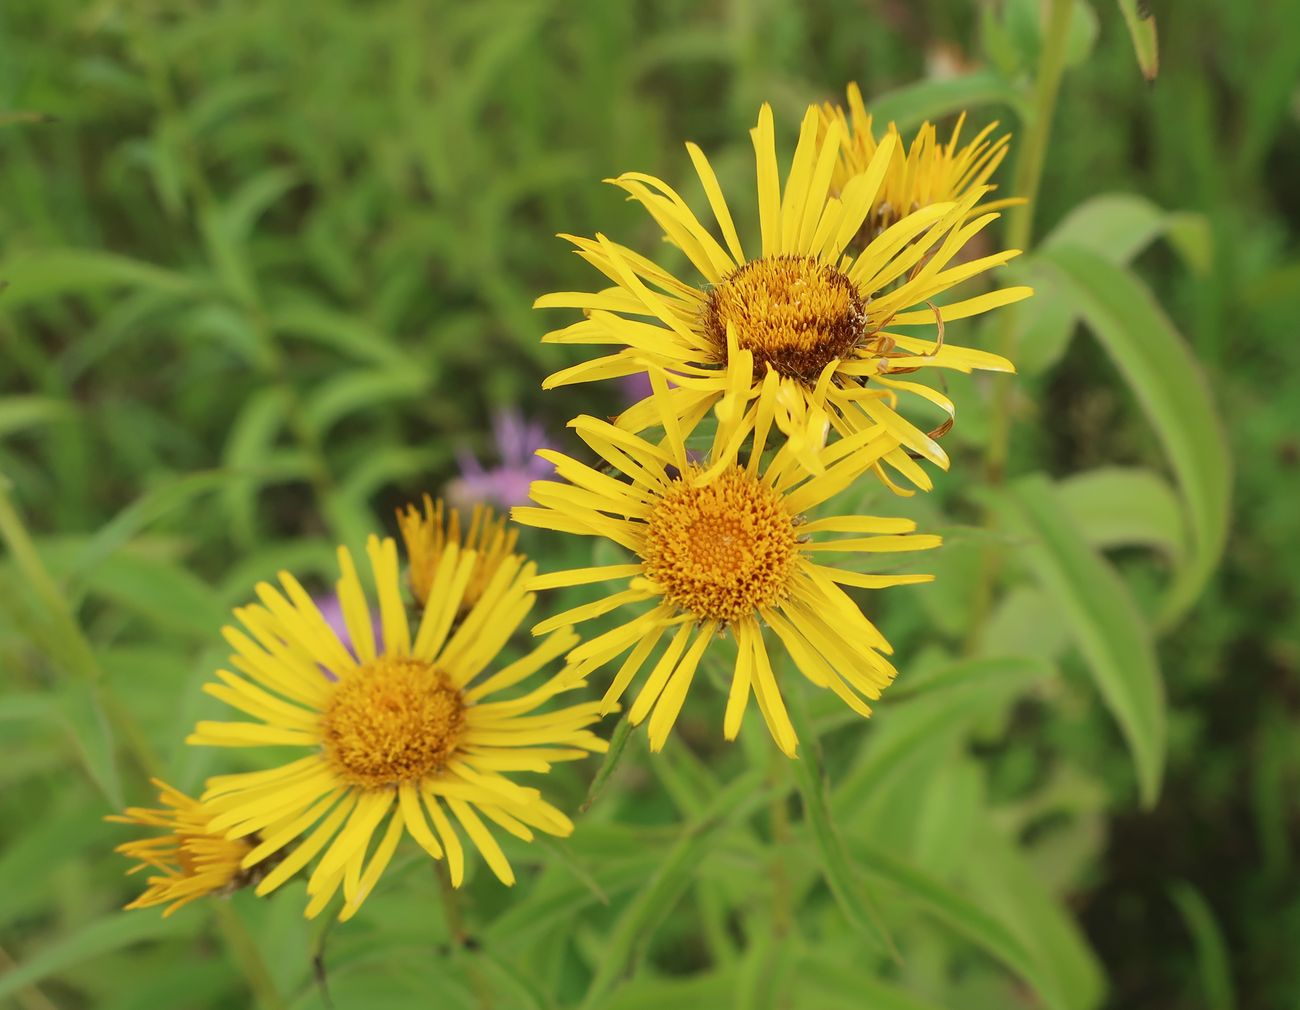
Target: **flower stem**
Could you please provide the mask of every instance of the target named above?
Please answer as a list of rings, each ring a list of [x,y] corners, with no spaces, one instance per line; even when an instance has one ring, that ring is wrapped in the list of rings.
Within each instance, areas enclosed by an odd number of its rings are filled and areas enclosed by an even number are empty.
[[[243,921],[229,901],[219,900],[213,902],[219,927],[225,942],[238,964],[259,1006],[264,1010],[287,1010],[288,1005],[281,996],[257,945]]]
[[[1025,199],[1025,204],[1008,209],[1007,247],[1027,251],[1032,243],[1034,218],[1059,90],[1065,67],[1066,51],[1074,0],[1050,0],[1046,32],[1039,61],[1032,118],[1026,125],[1023,141],[1018,151],[1012,193]],[[1010,437],[1010,413],[1012,385],[1003,380],[995,385],[990,437],[986,453],[986,473],[991,483],[998,484],[1004,480]],[[1008,306],[1000,316],[995,350],[1014,362],[1017,348],[1019,314],[1016,306]]]
[[[1060,84],[1064,73],[1068,40],[1074,0],[1050,0],[1047,26],[1037,74],[1033,115],[1017,160],[1013,192],[1028,202],[1009,213],[1007,240],[1012,248],[1027,248],[1031,240],[1033,217],[1047,152]]]
[[[769,811],[773,858],[770,870],[773,890],[772,931],[774,938],[780,942],[790,931],[792,917],[791,900],[791,887],[786,867],[791,837],[786,791],[780,788],[786,778],[788,758],[773,744],[769,747],[770,757],[767,777],[772,794],[769,804]]]
[[[1046,29],[1037,70],[1032,118],[1025,124],[1024,139],[1018,151],[1012,192],[1027,202],[1008,211],[1007,247],[1027,251],[1032,245],[1034,215],[1063,74],[1074,0],[1050,0]],[[985,455],[985,482],[995,487],[1005,482],[1012,423],[1012,383],[1003,379],[994,386],[989,438]],[[1002,550],[992,544],[984,549],[972,609],[972,618],[965,651],[975,653],[993,601],[993,591],[1002,569]],[[1007,306],[1000,315],[995,340],[995,351],[1014,362],[1020,328],[1020,306]],[[991,512],[986,511],[985,526],[993,524]]]
[[[459,891],[452,884],[447,866],[444,860],[435,864],[434,871],[439,883],[443,907],[453,953],[463,963],[480,1010],[492,1010],[493,1000],[490,985],[473,957],[475,942],[465,927],[461,908]]]

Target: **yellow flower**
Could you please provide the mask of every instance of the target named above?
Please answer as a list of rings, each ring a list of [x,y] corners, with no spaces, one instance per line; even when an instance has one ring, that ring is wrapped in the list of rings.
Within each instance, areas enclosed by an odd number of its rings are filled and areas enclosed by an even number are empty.
[[[447,858],[452,884],[462,883],[465,854],[457,823],[502,882],[514,883],[513,870],[483,818],[521,839],[532,840],[532,828],[563,837],[573,829],[570,821],[535,789],[521,786],[502,773],[549,770],[552,762],[576,759],[608,746],[585,728],[598,719],[598,704],[586,703],[538,713],[548,700],[583,683],[568,669],[525,692],[489,699],[520,684],[579,642],[571,628],[559,628],[528,655],[493,670],[499,653],[531,609],[535,598],[526,588],[536,569],[517,554],[503,560],[462,622],[453,629],[467,587],[479,563],[477,555],[450,541],[434,569],[431,589],[417,627],[412,629],[402,602],[396,543],[371,536],[367,551],[377,587],[383,646],[378,652],[369,608],[350,553],[340,547],[338,594],[356,657],[343,646],[296,578],[282,571],[282,591],[264,582],[256,588],[260,602],[234,611],[243,628],[224,629],[238,675],[222,670],[204,690],[257,721],[199,723],[188,743],[237,747],[289,746],[306,753],[276,768],[213,778],[203,800],[216,812],[209,827],[233,839],[260,836],[241,864],[252,868],[297,843],[256,886],[259,896],[274,890],[320,854],[308,880],[308,917],[317,916],[341,887],[345,898],[340,919],[351,918],[377,881],[405,833],[436,859]]]
[[[907,215],[937,203],[958,201],[974,190],[991,191],[988,182],[1009,151],[1010,134],[990,139],[998,124],[991,123],[963,146],[957,147],[966,116],[962,113],[946,145],[938,143],[936,127],[928,121],[922,125],[906,152],[897,128],[891,122],[885,137],[893,142],[889,167],[860,232],[858,245],[865,245]],[[842,192],[853,177],[867,170],[884,142],[877,142],[869,115],[856,82],[847,88],[848,110],[826,103],[822,109],[822,129],[827,132],[837,125],[844,140],[832,179],[831,191]],[[1010,198],[972,205],[969,215],[980,214],[1023,202]]]
[[[148,877],[145,892],[127,905],[127,909],[145,908],[170,903],[163,913],[165,918],[187,903],[211,894],[227,894],[254,881],[255,877],[242,867],[242,862],[253,846],[245,839],[229,840],[208,827],[214,812],[201,803],[161,781],[154,779],[163,808],[127,808],[123,815],[110,815],[106,821],[165,829],[167,833],[121,844],[115,850],[139,863],[128,872],[132,874],[148,868],[160,871],[162,875]]]
[[[500,565],[513,554],[518,535],[517,530],[507,530],[504,517],[497,517],[491,509],[482,505],[473,506],[468,530],[462,538],[459,510],[445,507],[441,499],[435,501],[426,493],[423,497],[423,513],[412,503],[397,511],[397,519],[409,562],[409,586],[418,605],[423,606],[427,600],[438,564],[450,544],[455,543],[463,550],[475,550],[478,560],[465,590],[461,605],[463,610],[473,606]]]
[[[682,281],[650,260],[598,234],[594,240],[564,235],[584,258],[616,284],[600,292],[560,292],[539,298],[536,307],[581,308],[586,318],[542,338],[553,343],[623,345],[624,349],[559,371],[544,380],[545,388],[648,371],[665,375],[672,387],[629,408],[619,417],[618,426],[634,433],[656,424],[665,407],[688,432],[733,385],[738,349],[753,357],[751,380],[735,407],[746,409],[769,372],[779,376],[776,423],[803,464],[814,470],[830,427],[845,435],[880,425],[895,444],[879,458],[925,489],[930,480],[899,445],[946,467],[948,457],[932,437],[896,412],[898,393],[916,393],[952,416],[953,404],[935,389],[897,377],[924,368],[1014,370],[1003,357],[943,342],[943,324],[1020,300],[1032,292],[1026,287],[1008,287],[938,307],[931,301],[950,288],[1012,259],[1019,251],[1003,251],[953,267],[949,261],[997,214],[970,215],[986,190],[976,186],[958,200],[932,204],[892,225],[856,256],[846,251],[870,212],[893,160],[897,136],[886,135],[867,167],[833,196],[830,189],[846,132],[837,120],[823,130],[820,109],[808,108],[784,189],[779,181],[772,109],[764,104],[752,136],[756,154],[761,253],[748,259],[714,172],[698,146],[687,145],[722,237],[721,244],[667,183],[640,173],[627,173],[612,181],[645,207],[699,273],[703,283]],[[897,328],[938,325],[934,340],[911,336]]]
[[[530,494],[539,507],[514,508],[513,519],[524,524],[610,539],[636,556],[630,563],[558,572],[533,579],[535,590],[627,579],[627,588],[538,624],[533,633],[594,618],[628,605],[650,604],[620,626],[573,649],[567,659],[582,676],[631,650],[615,675],[601,705],[610,710],[666,635],[669,641],[629,710],[634,725],[649,716],[650,747],[660,750],[673,726],[706,649],[724,631],[733,634],[738,648],[722,732],[728,740],[736,737],[751,689],[773,738],[788,756],[795,756],[797,739],[781,698],[764,639],[764,625],[776,633],[802,674],[819,687],[829,688],[864,717],[896,672],[884,656],[891,646],[840,586],[872,588],[927,581],[931,576],[866,574],[818,563],[821,551],[856,553],[907,551],[938,546],[939,536],[909,535],[915,527],[910,519],[839,515],[805,522],[804,513],[849,486],[890,443],[870,429],[837,441],[819,453],[823,472],[810,478],[787,443],[761,464],[779,392],[779,379],[770,371],[762,383],[753,449],[744,465],[738,460],[734,436],[740,422],[719,425],[709,466],[689,463],[678,428],[669,420],[666,445],[653,444],[604,421],[583,415],[570,423],[586,443],[626,481],[554,452],[544,451],[567,483],[535,481]],[[823,540],[818,534],[860,534]]]

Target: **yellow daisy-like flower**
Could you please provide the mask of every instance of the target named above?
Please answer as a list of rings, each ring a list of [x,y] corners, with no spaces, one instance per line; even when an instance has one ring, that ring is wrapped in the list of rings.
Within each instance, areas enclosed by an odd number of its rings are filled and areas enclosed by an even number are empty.
[[[459,510],[445,507],[443,501],[424,494],[422,512],[413,502],[396,512],[409,563],[408,582],[416,602],[422,606],[427,600],[439,562],[452,542],[462,549],[475,551],[479,561],[465,589],[461,607],[468,610],[479,599],[495,571],[514,553],[518,531],[506,528],[505,518],[496,516],[493,510],[483,505],[473,506],[469,527],[462,538]]]
[[[991,136],[999,124],[991,123],[964,145],[958,146],[966,116],[962,113],[946,145],[938,143],[936,126],[928,121],[922,125],[906,151],[896,127],[891,122],[885,137],[892,140],[892,154],[888,169],[858,237],[866,244],[907,215],[935,204],[960,200],[973,190],[992,191],[988,182],[1009,151],[1010,135]],[[837,124],[844,139],[832,180],[831,191],[842,192],[854,176],[866,172],[883,143],[876,140],[871,118],[856,82],[847,87],[848,110],[826,103],[822,108],[822,129],[827,132]],[[986,213],[1022,202],[1013,197],[973,205],[969,214]]]
[[[212,778],[203,800],[215,812],[209,829],[235,839],[261,837],[240,863],[247,870],[279,854],[284,857],[257,885],[256,894],[268,894],[320,855],[308,880],[308,917],[316,917],[341,887],[345,900],[339,919],[351,918],[373,887],[405,834],[436,859],[447,859],[453,885],[463,882],[465,855],[458,824],[502,883],[513,884],[514,873],[484,818],[523,840],[532,840],[532,828],[563,837],[573,825],[560,811],[502,773],[549,770],[552,764],[608,748],[586,728],[600,717],[596,702],[537,712],[548,700],[583,683],[568,668],[525,693],[498,699],[492,697],[519,685],[580,640],[570,627],[558,628],[529,654],[491,671],[499,653],[531,610],[535,597],[525,588],[536,568],[516,554],[500,562],[475,606],[454,626],[479,560],[476,553],[449,542],[437,564],[418,626],[413,630],[402,602],[396,541],[371,537],[367,549],[377,588],[383,647],[377,651],[372,616],[350,553],[339,548],[341,577],[336,588],[356,656],[346,649],[297,580],[282,571],[282,591],[265,582],[256,587],[260,602],[234,611],[243,628],[224,628],[239,675],[222,670],[204,690],[257,721],[199,723],[188,743],[235,747],[290,746],[307,753],[277,768]]]
[[[925,488],[930,481],[899,444],[944,467],[948,458],[936,440],[896,412],[898,393],[916,393],[953,416],[953,404],[936,389],[897,377],[923,368],[1014,370],[1004,357],[943,342],[943,324],[1020,300],[1032,292],[1026,287],[1004,288],[939,307],[931,301],[948,289],[1011,259],[1018,251],[1004,251],[952,267],[949,261],[997,214],[970,215],[986,189],[976,186],[958,200],[930,205],[900,220],[855,255],[847,250],[869,216],[893,160],[897,137],[886,135],[866,168],[834,195],[830,192],[846,131],[837,120],[823,130],[820,109],[808,108],[784,189],[779,179],[772,109],[764,104],[752,136],[756,156],[761,255],[748,259],[714,172],[698,146],[687,145],[722,237],[720,243],[669,185],[651,176],[629,172],[612,181],[645,207],[703,278],[702,286],[679,279],[650,260],[598,234],[595,239],[565,236],[583,257],[617,285],[598,292],[561,292],[540,297],[536,307],[582,308],[587,318],[543,337],[552,343],[623,345],[625,349],[559,371],[544,380],[545,388],[648,371],[665,373],[672,385],[668,399],[677,422],[688,432],[732,386],[737,349],[752,355],[752,380],[739,407],[756,398],[766,373],[779,376],[776,422],[805,466],[815,470],[829,426],[846,435],[880,425],[896,444],[879,458]],[[621,414],[618,425],[634,433],[658,423],[660,408],[649,397]],[[893,328],[937,324],[937,339],[920,339]]]
[[[583,675],[627,653],[602,702],[602,712],[612,708],[666,635],[668,642],[628,712],[634,725],[649,716],[650,747],[660,750],[673,726],[706,649],[725,630],[734,634],[738,651],[722,730],[728,740],[737,735],[751,689],[773,738],[788,756],[795,756],[797,739],[783,703],[764,640],[764,625],[776,633],[802,674],[818,686],[830,689],[863,716],[895,675],[888,643],[841,586],[876,588],[930,580],[931,576],[866,574],[818,563],[821,552],[871,553],[919,550],[939,545],[939,536],[910,535],[916,525],[909,519],[842,515],[806,521],[803,514],[849,486],[892,444],[869,428],[820,450],[821,474],[810,476],[787,443],[761,463],[781,384],[771,371],[762,382],[752,452],[744,464],[738,459],[733,434],[743,426],[738,418],[719,426],[709,466],[689,463],[678,428],[668,419],[666,445],[656,445],[607,422],[583,415],[570,423],[582,438],[624,481],[556,452],[542,451],[569,483],[535,481],[530,494],[539,507],[516,507],[512,517],[523,524],[610,539],[636,556],[630,563],[559,572],[534,578],[530,586],[539,589],[627,579],[625,589],[536,625],[534,634],[594,618],[628,605],[650,604],[624,624],[573,649],[567,659]],[[821,539],[817,534],[860,534],[845,538]]]
[[[105,817],[107,821],[164,829],[166,833],[117,845],[116,851],[139,862],[128,872],[133,874],[146,869],[161,871],[161,875],[148,877],[146,891],[124,907],[134,909],[168,904],[162,915],[168,917],[185,904],[212,894],[226,894],[255,881],[256,875],[243,868],[243,860],[254,846],[246,839],[229,839],[209,828],[213,811],[205,805],[157,779],[152,782],[158,788],[161,808],[127,808],[124,814]]]

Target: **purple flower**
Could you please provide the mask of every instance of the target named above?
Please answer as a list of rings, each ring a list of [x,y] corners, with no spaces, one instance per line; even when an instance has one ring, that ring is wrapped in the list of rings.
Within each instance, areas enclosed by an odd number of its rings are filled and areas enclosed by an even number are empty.
[[[336,594],[332,593],[312,598],[326,622],[347,650],[356,657],[357,653],[346,625],[341,604]],[[378,614],[373,614],[371,620],[377,653],[383,651],[383,636],[382,625]],[[337,680],[337,676],[322,665],[321,670],[328,679]]]
[[[638,372],[623,376],[618,380],[629,406],[639,402],[652,394],[652,388],[648,373],[644,371]]]
[[[553,448],[541,424],[527,421],[518,410],[495,411],[492,424],[499,464],[487,469],[473,454],[463,450],[456,452],[462,474],[448,485],[445,496],[453,503],[464,508],[479,503],[492,504],[503,510],[529,502],[528,491],[533,480],[549,478],[554,472],[554,464],[535,456],[536,449]]]

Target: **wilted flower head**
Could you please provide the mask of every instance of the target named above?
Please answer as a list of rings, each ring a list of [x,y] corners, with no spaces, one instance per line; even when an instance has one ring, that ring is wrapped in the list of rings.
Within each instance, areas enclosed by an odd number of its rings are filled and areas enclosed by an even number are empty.
[[[152,781],[159,791],[160,808],[127,808],[123,814],[109,816],[105,820],[157,829],[164,829],[164,833],[121,844],[115,850],[139,863],[128,872],[133,874],[146,869],[159,871],[148,878],[145,891],[125,907],[133,909],[167,905],[162,915],[168,916],[187,903],[212,894],[225,894],[259,880],[262,872],[250,873],[243,868],[242,860],[254,847],[248,839],[227,839],[222,832],[210,830],[209,825],[214,812],[204,804],[156,779]]]
[[[543,427],[539,422],[527,420],[519,411],[511,409],[494,412],[492,424],[496,453],[500,461],[496,466],[486,467],[471,453],[463,450],[457,453],[461,474],[448,485],[446,495],[450,502],[465,507],[478,503],[492,504],[504,509],[527,502],[529,486],[533,480],[549,477],[554,471],[553,464],[534,455],[538,449],[552,447]]]
[[[513,556],[518,534],[515,529],[507,529],[505,519],[496,515],[491,508],[481,505],[472,507],[468,529],[462,530],[459,510],[445,507],[443,501],[424,494],[422,510],[412,502],[396,513],[409,564],[408,582],[417,605],[423,608],[433,587],[436,573],[445,555],[452,549],[474,551],[476,559],[461,601],[461,611],[467,610],[478,601],[503,563]]]

